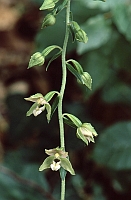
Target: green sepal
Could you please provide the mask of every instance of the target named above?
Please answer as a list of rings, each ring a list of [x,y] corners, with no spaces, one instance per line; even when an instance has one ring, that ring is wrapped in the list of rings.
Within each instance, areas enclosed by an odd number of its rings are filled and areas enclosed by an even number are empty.
[[[48,168],[50,168],[50,166],[53,162],[54,158],[54,156],[50,156],[48,157],[47,157],[39,168],[39,171],[42,171]]]
[[[28,69],[34,67],[35,66],[39,66],[43,65],[45,61],[45,57],[39,52],[35,52],[37,53],[34,53],[31,57],[29,62]]]
[[[29,111],[27,111],[26,116],[30,116],[36,108],[38,105],[39,104],[35,103],[30,107]]]
[[[31,96],[27,98],[23,98],[28,101],[36,102],[37,100],[38,99],[42,97],[43,99],[43,95],[40,93],[36,93],[35,95],[31,95]]]
[[[97,136],[98,135],[93,126],[89,123],[83,123],[82,126],[83,127],[87,129],[88,131],[92,132],[93,136]]]
[[[91,91],[92,85],[92,79],[89,73],[87,72],[83,72],[82,76],[82,80],[83,84],[89,88]]]
[[[88,141],[81,131],[80,132],[80,128],[81,127],[77,128],[77,132],[76,133],[77,137],[83,141],[85,143],[87,144],[85,145],[88,145]]]
[[[73,59],[70,59],[65,62],[67,63],[71,62],[74,66],[78,72],[79,74],[83,74],[83,69],[81,65],[80,65],[78,61],[77,63],[77,61]]]
[[[39,9],[41,10],[45,10],[52,9],[55,7],[55,3],[54,0],[45,0]]]
[[[52,14],[50,13],[46,15],[42,23],[42,28],[41,26],[42,30],[44,27],[51,26],[55,24],[56,20],[55,16]]]
[[[83,126],[82,125],[82,123],[78,118],[71,114],[65,113],[63,114],[63,118],[70,121],[71,124],[72,122],[74,126],[75,125],[77,127]]]
[[[81,82],[83,82],[83,78],[82,80],[81,76],[76,69],[75,70],[73,66],[72,68],[72,65],[68,63],[66,64],[69,71]]]
[[[51,91],[47,93],[44,97],[44,99],[48,102],[52,99],[55,94],[59,95],[59,92],[55,91]]]
[[[60,51],[53,56],[50,60],[47,65],[46,70],[47,71],[49,66],[51,63],[53,61],[59,57],[62,53],[62,48]]]
[[[67,158],[60,158],[61,164],[61,166],[67,171],[71,173],[69,174],[75,175],[75,172],[70,162]]]
[[[66,176],[67,172],[62,166],[59,170],[61,179],[64,180]]]
[[[77,31],[75,35],[75,39],[80,42],[87,43],[88,39],[87,35],[84,30],[81,29]]]
[[[62,52],[62,48],[56,45],[52,45],[48,47],[42,51],[42,55],[46,57],[50,52],[57,48],[58,50],[59,48]]]
[[[51,118],[51,107],[49,103],[47,104],[45,104],[45,106],[47,113],[46,117],[48,122],[48,124]]]

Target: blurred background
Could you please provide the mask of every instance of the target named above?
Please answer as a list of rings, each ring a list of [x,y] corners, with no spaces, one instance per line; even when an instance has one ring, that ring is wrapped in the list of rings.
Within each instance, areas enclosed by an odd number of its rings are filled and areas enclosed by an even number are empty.
[[[92,91],[87,90],[77,83],[76,78],[68,72],[67,84],[64,101],[64,111],[76,115],[83,122],[89,122],[94,126],[99,135],[95,140],[96,144],[91,144],[87,146],[76,137],[75,130],[65,125],[66,149],[69,153],[71,161],[76,173],[76,176],[67,175],[66,200],[131,200],[131,0],[108,0],[105,2],[89,0],[72,0],[71,8],[74,18],[86,32],[89,39],[87,44],[77,43],[72,43],[72,38],[70,38],[67,54],[67,58],[72,58],[78,60],[83,67],[85,71],[89,72],[93,80],[93,84]],[[65,29],[65,25],[64,10],[58,15],[56,24],[52,27],[41,29],[41,24],[47,12],[38,10],[44,0],[0,0],[0,199],[5,200],[44,200],[55,200],[59,199],[60,193],[60,185],[59,172],[53,172],[49,169],[39,173],[38,169],[46,156],[44,150],[54,148],[59,145],[59,130],[57,118],[57,113],[55,113],[50,123],[46,123],[45,113],[43,113],[36,118],[34,116],[26,117],[26,113],[32,104],[23,99],[38,92],[44,95],[51,90],[59,90],[61,85],[61,63],[60,58],[52,62],[47,72],[45,69],[47,63],[43,66],[27,70],[29,60],[31,55],[37,51],[41,51],[48,46],[55,44],[62,46]]]

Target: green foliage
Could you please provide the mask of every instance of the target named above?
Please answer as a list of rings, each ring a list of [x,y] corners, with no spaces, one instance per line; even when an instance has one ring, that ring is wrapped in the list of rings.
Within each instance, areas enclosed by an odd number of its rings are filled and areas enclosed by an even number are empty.
[[[115,170],[127,170],[131,169],[131,157],[129,152],[131,151],[131,144],[130,146],[131,138],[131,122],[129,121],[130,122],[125,122],[117,123],[114,125],[103,131],[100,135],[96,143],[94,150],[93,156],[94,160],[98,163],[106,166]]]

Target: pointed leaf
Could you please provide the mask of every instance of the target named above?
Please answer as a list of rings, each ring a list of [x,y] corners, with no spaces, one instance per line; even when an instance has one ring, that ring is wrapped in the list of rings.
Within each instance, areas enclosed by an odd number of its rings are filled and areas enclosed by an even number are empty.
[[[76,127],[80,127],[82,124],[82,123],[78,118],[71,114],[66,113],[62,115],[64,116],[63,117],[64,119],[66,115],[66,119],[69,119]]]
[[[67,62],[72,62],[72,63],[78,72],[79,74],[83,74],[83,69],[81,65],[75,60],[74,59],[70,59],[65,62],[69,63]]]
[[[74,123],[67,118],[65,116],[64,119],[63,119],[65,124],[66,124],[72,127],[72,128],[76,128],[76,124],[75,126]]]
[[[65,170],[69,172],[73,175],[75,175],[75,173],[74,169],[73,169],[71,164],[69,160],[66,158],[60,158],[61,164],[61,165]]]
[[[42,55],[45,56],[46,56],[52,51],[55,49],[60,49],[61,52],[62,50],[62,48],[56,45],[52,45],[48,47],[42,51]]]
[[[83,85],[83,80],[81,74],[80,75],[76,69],[73,68],[75,67],[72,67],[72,65],[68,63],[67,62],[67,67],[70,72],[81,82],[82,82]]]
[[[36,108],[38,105],[37,103],[34,103],[29,110],[28,112],[27,110],[26,116],[30,116]]]
[[[60,4],[57,8],[57,13],[55,14],[57,14],[63,10],[65,8],[68,1],[69,0],[64,0],[63,3]]]
[[[52,99],[55,94],[59,95],[59,92],[55,91],[51,91],[44,96],[44,97],[47,102],[48,102]]]
[[[51,117],[52,117],[54,113],[58,106],[59,100],[59,96],[57,96],[54,101],[51,107]]]
[[[72,37],[72,41],[75,42],[75,33],[73,28],[69,23],[69,29]]]
[[[48,168],[50,168],[50,166],[53,162],[54,158],[54,156],[50,156],[48,157],[47,157],[39,168],[39,171],[42,171]]]

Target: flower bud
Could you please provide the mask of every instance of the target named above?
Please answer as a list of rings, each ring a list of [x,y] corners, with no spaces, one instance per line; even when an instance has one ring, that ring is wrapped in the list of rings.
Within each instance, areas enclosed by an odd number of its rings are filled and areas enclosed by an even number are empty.
[[[39,52],[37,52],[33,54],[30,59],[28,68],[30,68],[34,66],[39,66],[43,65],[45,61],[45,57]]]
[[[47,14],[44,19],[42,24],[42,28],[49,26],[54,25],[56,21],[56,17],[55,19],[54,15],[50,14]]]
[[[88,39],[87,34],[81,29],[77,31],[75,35],[76,40],[79,40],[77,41],[82,42],[87,43]]]

